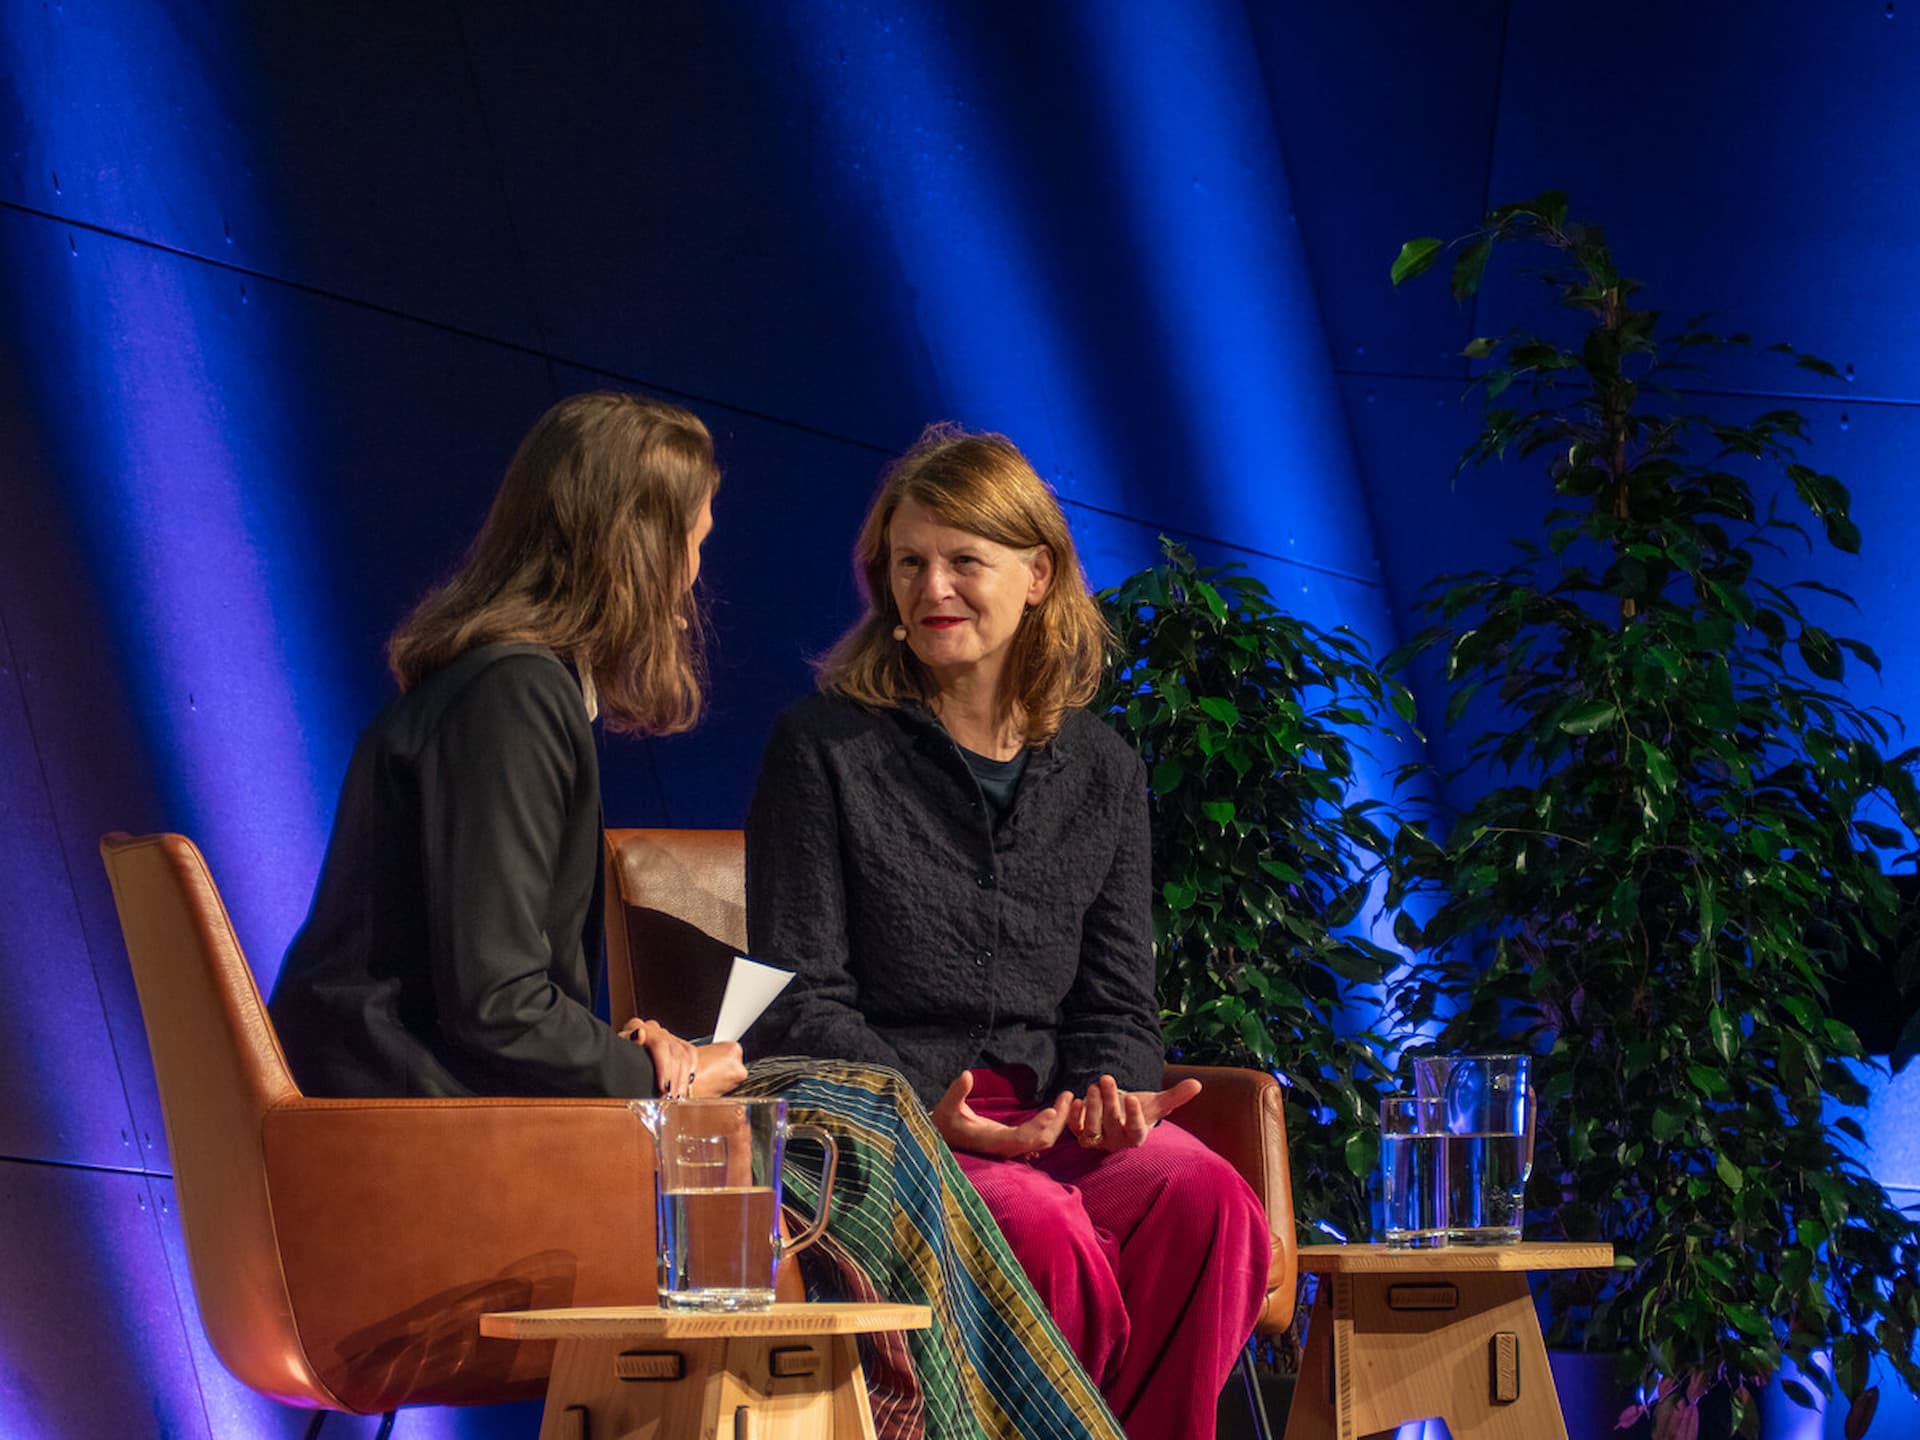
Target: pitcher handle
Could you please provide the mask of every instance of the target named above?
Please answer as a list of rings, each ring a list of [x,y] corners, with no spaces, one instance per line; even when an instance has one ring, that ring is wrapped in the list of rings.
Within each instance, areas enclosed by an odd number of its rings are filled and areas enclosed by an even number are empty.
[[[1522,1183],[1530,1178],[1534,1153],[1538,1115],[1537,1093],[1529,1080],[1525,1087],[1526,1122],[1523,1139],[1523,1150]]]
[[[837,1170],[837,1143],[834,1137],[823,1128],[809,1123],[796,1123],[789,1126],[789,1139],[800,1137],[815,1139],[822,1145],[825,1153],[816,1214],[811,1222],[801,1233],[787,1241],[782,1248],[783,1256],[796,1253],[819,1239],[825,1228]]]

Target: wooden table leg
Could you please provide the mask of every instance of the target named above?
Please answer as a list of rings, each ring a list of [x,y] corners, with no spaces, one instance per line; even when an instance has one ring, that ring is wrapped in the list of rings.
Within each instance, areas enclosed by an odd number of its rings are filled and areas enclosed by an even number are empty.
[[[830,1433],[837,1440],[877,1440],[868,1391],[856,1335],[845,1335],[832,1338],[833,1355],[832,1426]]]
[[[1437,1417],[1445,1420],[1453,1440],[1568,1440],[1525,1274],[1517,1272],[1435,1274],[1414,1279],[1385,1274],[1323,1275],[1309,1318],[1308,1337],[1285,1440],[1354,1440],[1388,1434],[1407,1421]]]
[[[874,1440],[875,1434],[855,1336],[847,1335],[666,1342],[557,1341],[539,1440],[692,1440]]]
[[[1324,1275],[1316,1278],[1315,1298],[1308,1314],[1306,1343],[1285,1429],[1284,1440],[1361,1440],[1361,1433],[1353,1428],[1352,1394],[1348,1386],[1346,1411],[1342,1414],[1335,1353],[1337,1328],[1345,1330],[1350,1348],[1351,1332],[1351,1295],[1349,1283],[1344,1327],[1335,1317],[1336,1284],[1348,1277]]]

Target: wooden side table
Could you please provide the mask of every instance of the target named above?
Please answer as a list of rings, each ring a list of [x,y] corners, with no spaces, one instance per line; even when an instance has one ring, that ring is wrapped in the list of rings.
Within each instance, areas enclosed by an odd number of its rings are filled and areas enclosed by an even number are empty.
[[[1526,1242],[1500,1247],[1403,1250],[1368,1244],[1302,1248],[1299,1271],[1319,1276],[1300,1373],[1285,1432],[1286,1440],[1353,1440],[1386,1434],[1410,1420],[1442,1418],[1454,1440],[1568,1440],[1527,1280],[1530,1271],[1611,1267],[1611,1245]]]
[[[577,1308],[492,1313],[481,1316],[481,1333],[490,1337],[557,1342],[539,1440],[811,1440],[874,1440],[875,1433],[856,1337],[861,1333],[926,1329],[932,1322],[929,1307],[892,1304],[780,1304],[758,1311],[715,1313],[648,1307]]]

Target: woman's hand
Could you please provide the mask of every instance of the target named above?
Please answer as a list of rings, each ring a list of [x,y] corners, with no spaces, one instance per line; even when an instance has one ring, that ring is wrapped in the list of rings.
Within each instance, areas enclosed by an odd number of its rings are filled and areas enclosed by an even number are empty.
[[[745,1080],[747,1073],[740,1044],[732,1042],[720,1042],[697,1047],[696,1073],[690,1091],[691,1098],[712,1098],[727,1094]]]
[[[1111,1075],[1104,1075],[1087,1090],[1085,1098],[1071,1102],[1067,1126],[1082,1147],[1110,1152],[1142,1145],[1155,1123],[1199,1094],[1203,1085],[1191,1077],[1168,1089],[1157,1092],[1121,1092]]]
[[[656,1094],[665,1098],[684,1098],[688,1096],[696,1075],[698,1057],[695,1047],[655,1022],[634,1018],[620,1028],[620,1036],[642,1046],[648,1053],[654,1066]],[[734,1047],[737,1059],[738,1046]]]
[[[965,1100],[974,1085],[971,1071],[962,1071],[930,1113],[934,1125],[951,1149],[1002,1158],[1033,1158],[1057,1141],[1066,1123],[1072,1099],[1070,1092],[1062,1092],[1053,1105],[1037,1112],[1017,1127],[980,1117]]]

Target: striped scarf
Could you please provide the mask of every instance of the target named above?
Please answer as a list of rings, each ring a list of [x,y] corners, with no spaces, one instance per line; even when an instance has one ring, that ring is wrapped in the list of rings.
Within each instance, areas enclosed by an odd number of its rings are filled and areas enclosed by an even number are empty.
[[[816,1123],[836,1137],[839,1159],[826,1232],[798,1257],[809,1298],[820,1301],[882,1301],[930,1306],[934,1320],[928,1330],[860,1337],[878,1440],[1124,1440],[1121,1430],[1038,1299],[977,1192],[958,1167],[907,1082],[889,1069],[836,1061],[779,1057],[755,1063],[737,1095],[776,1095],[787,1100],[790,1121]],[[810,1154],[785,1166],[785,1197],[792,1227],[806,1224],[818,1206],[818,1164]]]

